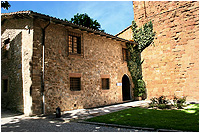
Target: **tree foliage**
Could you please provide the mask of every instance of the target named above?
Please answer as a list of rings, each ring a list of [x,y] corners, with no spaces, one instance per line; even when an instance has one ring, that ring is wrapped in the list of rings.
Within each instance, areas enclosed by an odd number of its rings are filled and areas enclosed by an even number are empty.
[[[147,47],[152,44],[155,36],[155,32],[153,32],[153,25],[151,21],[148,21],[150,22],[144,24],[143,27],[137,28],[138,27],[135,21],[132,21],[132,25],[133,37],[134,41],[138,44],[137,47],[137,49],[141,52]]]
[[[11,7],[11,6],[8,1],[1,1],[1,8],[2,8],[9,10],[7,9]]]
[[[138,27],[135,21],[132,21],[132,25],[133,39],[135,43],[136,41],[136,45],[135,45],[128,43],[127,42],[127,47],[130,52],[131,57],[127,64],[132,77],[133,82],[135,85],[135,96],[142,96],[145,92],[144,93],[145,87],[146,89],[145,83],[142,79],[142,68],[141,66],[144,61],[145,60],[141,61],[141,52],[150,45],[152,44],[155,36],[155,32],[153,32],[153,25],[151,21],[147,23],[144,24],[143,27],[138,28]],[[140,86],[141,81],[143,83],[143,87]]]
[[[105,30],[100,30],[101,26],[99,22],[96,21],[98,20],[94,20],[87,15],[89,14],[84,13],[86,14],[82,14],[77,13],[77,14],[73,16],[75,17],[71,18],[72,19],[68,22],[71,22],[75,24],[81,25],[86,27],[91,28],[95,30],[98,30],[103,31]]]

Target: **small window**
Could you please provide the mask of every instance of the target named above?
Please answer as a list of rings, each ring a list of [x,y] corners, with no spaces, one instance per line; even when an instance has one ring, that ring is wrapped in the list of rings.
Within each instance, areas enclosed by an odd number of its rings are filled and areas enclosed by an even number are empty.
[[[5,40],[4,39],[2,50],[2,59],[9,59],[10,58],[9,54],[10,56],[10,49],[9,51],[10,47],[10,38],[9,38]]]
[[[70,77],[70,90],[73,91],[80,91],[81,89],[81,78],[77,77]]]
[[[2,82],[2,86],[3,84],[2,89],[4,93],[8,92],[8,79],[3,79]]]
[[[130,51],[129,53],[128,49],[122,48],[123,59],[124,61],[128,61],[130,58]]]
[[[102,89],[109,89],[109,78],[102,78]]]
[[[69,36],[68,40],[69,48],[69,53],[72,54],[81,54],[81,36],[78,34],[74,34],[76,33],[72,34],[72,32]]]

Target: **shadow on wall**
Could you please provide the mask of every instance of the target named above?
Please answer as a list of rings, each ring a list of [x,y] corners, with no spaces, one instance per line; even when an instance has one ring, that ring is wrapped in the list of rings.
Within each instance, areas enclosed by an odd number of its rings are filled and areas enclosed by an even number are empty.
[[[27,43],[31,40],[28,39],[30,38],[29,34],[27,34],[29,38],[22,38],[22,35],[26,34],[26,30],[20,29],[5,29],[2,35],[2,40],[4,40],[8,38],[10,38],[9,49],[6,50],[4,45],[2,43],[1,48],[1,53],[3,53],[2,59],[1,61],[2,65],[2,77],[6,76],[8,81],[7,89],[8,91],[4,93],[4,91],[1,95],[2,105],[1,103],[2,108],[5,108],[22,112],[26,114],[27,115],[29,115],[31,111],[30,111],[32,104],[32,61],[29,61],[32,56],[32,52],[31,54],[29,48],[30,47]],[[3,54],[6,52],[7,52],[7,54]]]
[[[1,90],[5,89],[4,87],[7,87],[6,92],[2,92],[1,95],[2,104],[1,105],[2,108],[7,108],[20,111],[21,113],[23,110],[23,91],[22,68],[22,59],[21,55],[22,55],[21,51],[22,37],[22,32],[20,31],[15,35],[12,34],[13,30],[12,29],[10,30],[5,30],[5,31],[2,35],[2,41],[6,40],[6,39],[10,38],[10,44],[9,42],[6,47],[2,42],[1,46],[1,51],[2,55],[1,60],[1,67],[2,72],[1,77],[7,77],[8,82],[7,85],[8,86],[3,86],[3,89]],[[7,47],[7,49],[4,48]],[[2,80],[1,83],[3,82]]]

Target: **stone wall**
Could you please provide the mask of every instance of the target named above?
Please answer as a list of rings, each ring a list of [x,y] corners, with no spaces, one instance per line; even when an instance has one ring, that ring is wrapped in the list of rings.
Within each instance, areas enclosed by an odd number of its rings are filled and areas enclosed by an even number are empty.
[[[10,38],[10,46],[9,51],[8,49],[9,54],[8,58],[4,58],[2,55],[1,62],[1,79],[8,79],[8,90],[6,93],[2,92],[1,95],[1,104],[3,108],[7,108],[25,113],[25,115],[29,115],[31,106],[30,101],[30,94],[29,92],[31,84],[30,81],[30,74],[29,69],[30,67],[29,62],[31,59],[31,49],[32,51],[31,44],[32,43],[31,38],[33,37],[33,33],[31,29],[32,24],[32,20],[30,19],[23,19],[17,18],[13,19],[8,17],[2,16],[1,37],[2,41],[1,48],[1,52],[5,51],[3,50],[4,45],[4,40]],[[24,28],[28,24],[30,28],[30,32]]]
[[[131,77],[126,64],[123,60],[122,55],[122,47],[126,47],[124,42],[117,41],[90,33],[84,32],[77,29],[76,30],[62,25],[52,23],[46,28],[45,47],[45,109],[45,113],[50,113],[55,112],[55,109],[59,106],[62,111],[69,110],[87,108],[111,104],[122,102],[122,86],[117,86],[116,83],[122,83],[122,78],[124,74],[128,75],[131,81]],[[69,55],[68,50],[67,36],[70,32],[75,32],[81,34],[82,44],[82,52],[81,56],[77,55]],[[34,20],[34,39],[35,47],[37,44],[37,49],[40,49],[41,39],[41,25],[45,25],[48,23],[40,20]],[[70,91],[70,76],[78,74],[81,78],[81,91]],[[110,81],[110,90],[105,90],[101,89],[101,77],[109,77]],[[37,79],[39,83],[41,79]],[[40,56],[38,51],[37,56]],[[38,97],[39,100],[42,97]],[[39,75],[39,70],[37,74]],[[132,88],[134,87],[132,83]]]
[[[33,114],[42,114],[43,112],[43,103],[42,86],[43,66],[42,68],[43,60],[43,45],[42,47],[43,36],[42,29],[49,23],[45,21],[45,22],[41,20],[41,21],[45,23],[38,23],[39,20],[40,22],[40,19],[34,18],[33,21],[33,28],[34,32],[33,39],[33,46],[32,63],[32,76],[31,74],[32,80],[32,85],[31,89],[32,99],[32,108]]]
[[[187,96],[188,101],[199,101],[199,36],[199,2],[197,1],[189,2],[191,1],[180,1],[182,2],[174,1],[149,1],[151,2],[145,1],[133,1],[134,15],[134,20],[136,21],[137,25],[141,26],[150,20],[153,22],[154,30],[156,33],[155,46],[150,46],[142,52],[142,58],[144,59],[144,63],[142,65],[143,71],[143,75],[144,79],[147,84],[148,95],[148,99],[162,95],[168,96],[169,98],[173,98],[174,95],[179,96]]]
[[[55,112],[55,109],[59,106],[63,111],[84,108],[88,108],[122,102],[122,86],[117,86],[117,83],[122,83],[122,78],[126,73],[132,82],[131,77],[127,67],[127,63],[123,61],[122,52],[122,48],[126,47],[125,42],[117,41],[113,39],[91,33],[52,22],[48,25],[49,21],[45,19],[41,19],[28,16],[30,14],[21,14],[14,14],[2,15],[2,54],[3,52],[3,42],[9,37],[11,40],[11,45],[9,55],[9,59],[2,59],[2,79],[8,79],[9,83],[9,91],[6,93],[2,92],[2,106],[20,111],[27,115]],[[73,55],[69,54],[68,45],[68,36],[70,32],[80,34],[82,47],[81,48],[82,53],[79,55]],[[77,75],[81,77],[81,91],[70,91],[70,77],[77,76]],[[100,87],[102,83],[101,78],[109,78],[109,90],[104,90]],[[43,72],[43,62],[44,64],[44,91],[42,81]],[[133,99],[133,90],[134,86],[131,82],[131,94]]]
[[[123,38],[128,40],[132,40],[133,38],[132,30],[132,26],[130,26],[128,27],[116,35],[118,37]]]
[[[31,18],[30,21],[30,25],[29,23],[30,30],[23,30],[22,33],[22,67],[22,71],[23,89],[23,95],[24,109],[24,113],[27,117],[28,116],[33,114],[32,107],[33,102],[32,101],[32,96],[33,98],[32,91],[33,93],[32,86],[33,86],[32,81],[32,75],[33,71],[32,69],[33,51],[33,22]]]

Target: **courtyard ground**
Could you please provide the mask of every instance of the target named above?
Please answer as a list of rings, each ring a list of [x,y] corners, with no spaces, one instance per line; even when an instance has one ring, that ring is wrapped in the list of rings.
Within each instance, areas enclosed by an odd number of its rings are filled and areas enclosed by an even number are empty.
[[[151,101],[133,101],[135,102],[130,102],[119,104],[102,107],[89,109],[82,109],[70,111],[66,111],[62,112],[62,114],[61,118],[55,118],[55,115],[38,116],[30,117],[26,117],[22,114],[16,113],[6,110],[2,109],[1,112],[1,131],[4,132],[10,132],[8,131],[17,132],[153,132],[151,131],[156,132],[150,128],[138,127],[123,126],[112,124],[103,124],[99,123],[87,122],[83,121],[83,120],[97,116],[106,114],[126,109],[134,107],[145,106]],[[167,132],[171,130],[159,129],[158,129],[158,131],[163,131]]]
[[[107,114],[108,113],[117,111],[132,107],[134,104],[134,106],[138,106],[148,103],[145,101],[139,101],[137,102],[130,102],[126,103],[103,107],[90,109],[82,109],[70,111],[66,111],[62,113],[62,117],[60,118],[55,118],[55,115],[39,116],[30,117],[26,117],[22,114],[3,109],[1,111],[1,131],[4,132],[137,132],[148,131],[146,130],[130,128],[119,127],[111,125],[100,125],[93,123],[86,123],[80,122],[77,120],[82,120],[93,117],[99,115]]]

